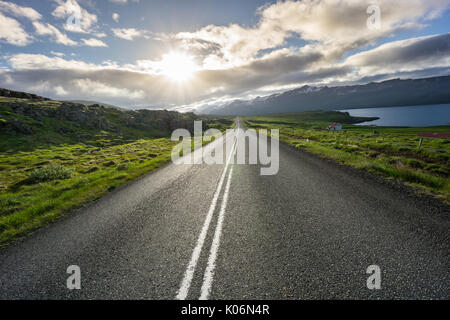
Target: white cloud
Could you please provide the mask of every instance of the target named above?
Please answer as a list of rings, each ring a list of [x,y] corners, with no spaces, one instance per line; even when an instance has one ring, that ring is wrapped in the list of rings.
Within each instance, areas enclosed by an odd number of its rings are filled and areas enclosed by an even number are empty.
[[[7,17],[0,13],[0,40],[13,45],[20,46],[24,46],[32,42],[32,38],[24,29],[20,23],[16,20],[12,18]]]
[[[92,32],[91,28],[97,23],[97,16],[88,12],[88,11],[81,7],[76,0],[54,0],[57,4],[57,6],[53,12],[52,15],[57,18],[64,19],[68,19],[64,25],[64,29],[67,31],[81,33],[88,33]]]
[[[136,3],[140,1],[138,0],[129,0],[131,1],[125,0],[109,0],[110,2],[118,4],[125,4],[129,2],[136,2]]]
[[[145,94],[143,90],[130,90],[121,86],[120,88],[110,84],[105,84],[99,81],[95,81],[90,79],[77,79],[71,82],[79,91],[92,97],[106,96],[110,98],[121,97],[127,96],[131,99],[141,99],[145,97]]]
[[[369,44],[374,44],[376,40],[392,35],[402,30],[423,27],[424,20],[437,16],[448,7],[450,0],[414,0],[406,1],[376,0],[382,11],[381,29],[375,30],[367,29],[367,20],[369,16],[367,12],[368,3],[364,1],[342,0],[306,0],[304,1],[285,1],[263,7],[259,10],[260,19],[256,26],[250,27],[245,27],[235,24],[227,26],[219,26],[211,25],[192,32],[186,32],[178,33],[175,37],[184,48],[202,54],[205,64],[211,66],[215,65],[228,67],[247,63],[256,57],[263,50],[274,49],[285,44],[286,39],[290,37],[298,37],[306,41],[315,42],[321,45],[325,54],[332,58],[337,59],[350,50],[361,48]]]
[[[112,17],[114,21],[118,23],[119,21],[120,15],[117,13],[113,13]]]
[[[63,97],[68,95],[69,94],[64,88],[60,86],[56,86],[55,89],[55,94],[58,96]]]
[[[95,47],[108,47],[108,45],[102,41],[98,39],[92,38],[90,39],[81,39],[81,40],[86,46]]]
[[[78,43],[69,38],[66,34],[64,34],[55,27],[52,25],[48,23],[43,23],[36,21],[34,22],[33,23],[33,27],[34,25],[37,34],[43,36],[41,35],[46,35],[51,36],[53,40],[57,43],[58,43],[69,46],[74,46]]]
[[[126,40],[131,41],[137,38],[142,37],[149,38],[149,32],[145,30],[140,30],[133,28],[114,28],[112,30],[115,36],[122,39]]]
[[[24,17],[29,19],[30,20],[34,21],[39,20],[42,18],[41,14],[32,8],[28,7],[23,7],[18,5],[14,3],[4,1],[0,1],[0,11],[11,14],[17,17]]]
[[[60,57],[66,56],[64,55],[66,54],[59,52],[51,51],[50,53],[55,56]]]
[[[45,55],[39,54],[18,54],[9,58],[9,62],[12,68],[16,70],[82,70],[93,69],[97,67],[92,64],[88,64],[82,61],[70,60],[66,60],[62,58],[58,57],[49,57]]]

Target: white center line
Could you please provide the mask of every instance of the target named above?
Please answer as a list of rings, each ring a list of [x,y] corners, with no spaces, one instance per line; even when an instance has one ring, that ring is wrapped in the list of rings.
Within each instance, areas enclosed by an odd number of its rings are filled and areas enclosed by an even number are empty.
[[[178,300],[185,300],[187,297],[195,271],[205,240],[217,203],[226,175],[230,162],[234,154],[236,143],[235,139],[233,147],[226,164],[221,178],[207,215],[202,229],[195,248],[194,249],[192,256],[185,273],[184,278],[182,282],[176,298]]]
[[[220,212],[216,229],[212,245],[210,250],[210,254],[207,267],[205,271],[201,293],[200,300],[208,300],[211,292],[217,256],[220,244],[221,235],[222,231],[226,208],[227,206],[228,198],[232,177],[233,171],[232,167],[229,174]]]

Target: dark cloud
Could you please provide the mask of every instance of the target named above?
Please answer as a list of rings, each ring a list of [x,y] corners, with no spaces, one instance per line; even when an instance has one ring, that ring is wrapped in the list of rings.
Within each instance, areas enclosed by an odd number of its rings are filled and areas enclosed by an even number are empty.
[[[386,44],[372,50],[355,55],[347,59],[347,64],[363,68],[363,72],[370,73],[378,70],[379,73],[386,69],[391,70],[396,70],[400,72],[405,71],[446,66],[450,64],[450,34],[443,34],[432,36],[398,41]]]

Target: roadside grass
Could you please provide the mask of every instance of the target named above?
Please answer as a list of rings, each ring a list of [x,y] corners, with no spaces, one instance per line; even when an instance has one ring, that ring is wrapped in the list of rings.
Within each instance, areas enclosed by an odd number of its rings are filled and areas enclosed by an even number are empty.
[[[230,129],[234,127],[235,120],[234,118],[228,119],[230,118],[219,118],[211,116],[204,118],[208,120],[208,126],[212,128],[216,129],[222,132],[223,133],[228,129]]]
[[[65,144],[37,148],[31,151],[16,151],[0,152],[0,246],[3,246],[38,228],[55,221],[69,212],[99,198],[121,186],[134,180],[154,170],[171,161],[171,153],[177,142],[171,141],[168,137],[158,139],[141,139],[134,142],[120,144],[103,141],[104,147],[99,147],[94,144]],[[196,149],[192,140],[191,150]],[[201,145],[205,145],[211,141],[203,141]]]
[[[420,149],[418,147],[419,139],[416,135],[420,132],[450,132],[450,126],[444,126],[428,128],[399,128],[358,126],[350,124],[344,124],[344,130],[337,132],[329,132],[323,129],[332,121],[339,121],[346,123],[346,118],[336,116],[324,113],[309,113],[306,118],[301,113],[261,117],[249,117],[243,118],[248,128],[280,129],[280,140],[293,146],[359,169],[366,170],[383,176],[389,179],[394,179],[414,187],[418,191],[433,195],[445,202],[450,203],[450,139],[426,139]]]
[[[62,101],[38,101],[16,98],[0,97],[0,128],[10,121],[17,121],[33,130],[31,134],[5,131],[0,132],[0,246],[4,246],[38,228],[56,220],[71,211],[97,199],[123,185],[162,166],[170,161],[172,151],[177,142],[170,141],[170,129],[159,129],[156,119],[149,124],[136,126],[124,124],[123,112],[110,108],[101,109],[103,117],[121,130],[102,130],[89,127],[80,122],[69,121],[43,116],[38,120],[13,110],[12,105],[24,103],[46,112],[60,107]],[[222,119],[218,117],[207,117],[199,119],[206,121],[208,127],[224,131],[233,124],[233,119]],[[181,114],[177,119],[192,119]]]
[[[60,146],[38,149],[34,151],[7,153],[0,153],[0,187],[1,191],[0,200],[0,244],[4,244],[24,234],[59,218],[69,211],[98,198],[120,186],[137,178],[153,170],[170,161],[170,154],[175,143],[166,138],[142,140],[131,143],[103,148],[99,148],[82,144]]]
[[[32,184],[42,182],[46,182],[56,180],[63,180],[71,178],[73,173],[74,169],[70,169],[60,165],[50,164],[43,167],[38,168],[31,172],[31,173],[28,177],[24,182],[28,184]]]
[[[101,148],[83,144],[63,145],[37,149],[33,151],[0,153],[0,231],[0,247],[40,227],[56,220],[68,212],[94,200],[98,199],[107,193],[152,171],[171,161],[171,153],[177,143],[167,138],[159,139],[143,139],[135,142]],[[191,150],[196,148],[192,139]],[[211,142],[203,141],[202,146]]]

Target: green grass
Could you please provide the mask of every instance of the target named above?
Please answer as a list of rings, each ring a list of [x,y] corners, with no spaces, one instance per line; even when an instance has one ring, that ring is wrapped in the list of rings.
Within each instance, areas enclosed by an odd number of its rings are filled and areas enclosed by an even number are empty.
[[[399,128],[358,126],[351,124],[363,121],[365,119],[353,119],[345,113],[327,112],[307,112],[302,113],[243,118],[247,126],[253,128],[280,129],[280,140],[298,148],[332,159],[340,163],[378,174],[390,179],[394,179],[414,187],[420,192],[431,194],[448,203],[450,202],[450,139],[425,139],[422,148],[418,148],[419,141],[418,132],[450,132],[450,126],[444,126],[428,128]],[[339,132],[329,132],[323,129],[332,121],[344,122],[344,130]]]
[[[62,165],[54,164],[52,163],[46,166],[38,168],[31,172],[31,173],[25,181],[26,183],[30,184],[34,184],[43,182],[47,182],[56,180],[60,180],[71,179],[74,169],[67,168]]]
[[[130,127],[121,122],[122,111],[106,108],[104,116],[113,124],[120,127],[120,131],[105,131],[93,129],[78,123],[48,117],[44,117],[39,121],[23,115],[15,113],[11,107],[12,103],[25,102],[43,110],[58,108],[61,102],[55,101],[31,101],[20,99],[0,97],[0,127],[10,120],[17,120],[33,129],[33,134],[23,134],[0,131],[0,246],[4,246],[38,228],[54,221],[74,210],[162,166],[171,160],[171,152],[176,143],[169,139],[171,132],[162,130],[155,126]],[[223,131],[233,124],[231,119],[209,118],[205,120],[210,128],[216,128]],[[60,132],[61,127],[70,130],[65,134]]]
[[[101,148],[83,144],[65,145],[36,149],[35,151],[0,153],[0,187],[2,191],[0,197],[0,243],[6,243],[36,228],[56,220],[67,212],[88,202],[97,199],[108,192],[157,168],[169,161],[171,151],[175,143],[166,138],[139,140],[135,142]]]
[[[48,223],[55,221],[66,213],[100,197],[131,181],[160,167],[171,160],[171,152],[176,143],[167,138],[159,139],[144,139],[129,143],[100,148],[83,144],[63,145],[37,149],[33,151],[0,153],[0,234],[0,245],[5,244],[31,231]]]

